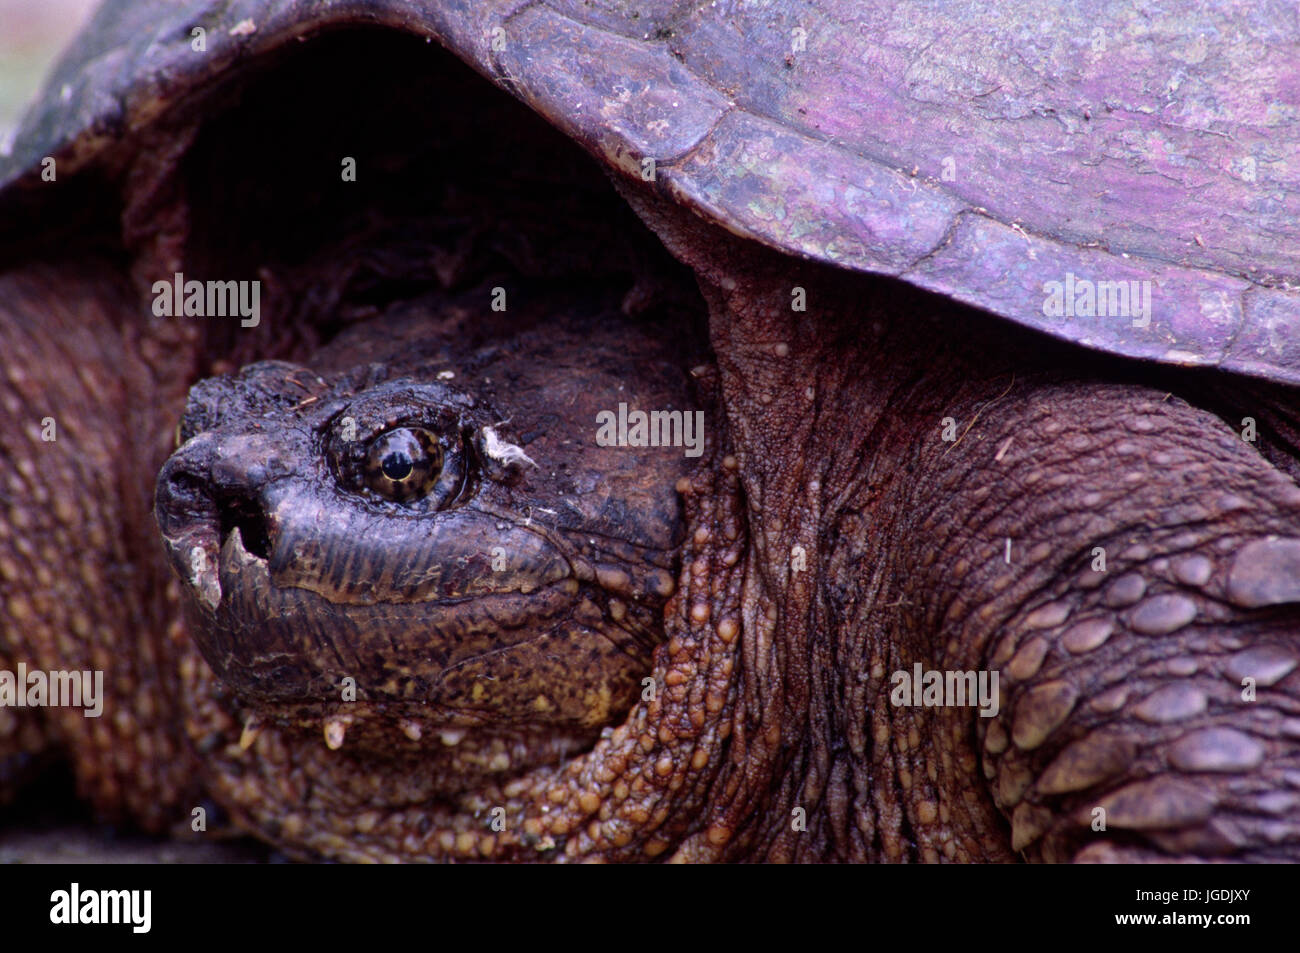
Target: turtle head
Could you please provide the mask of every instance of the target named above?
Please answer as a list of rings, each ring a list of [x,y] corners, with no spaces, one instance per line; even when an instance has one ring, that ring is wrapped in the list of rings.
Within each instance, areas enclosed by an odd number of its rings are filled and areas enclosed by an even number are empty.
[[[192,636],[215,674],[253,717],[313,732],[332,748],[448,757],[450,785],[555,759],[584,746],[635,702],[663,631],[663,604],[672,591],[680,520],[675,485],[692,461],[681,449],[600,446],[596,415],[630,400],[684,406],[685,391],[670,392],[674,374],[652,374],[639,395],[617,368],[550,360],[547,355],[494,346],[461,356],[435,342],[421,346],[391,326],[352,333],[312,367],[265,361],[195,385],[190,394],[175,450],[156,481],[155,510],[167,554],[187,592]],[[360,342],[376,336],[393,348],[377,362]]]

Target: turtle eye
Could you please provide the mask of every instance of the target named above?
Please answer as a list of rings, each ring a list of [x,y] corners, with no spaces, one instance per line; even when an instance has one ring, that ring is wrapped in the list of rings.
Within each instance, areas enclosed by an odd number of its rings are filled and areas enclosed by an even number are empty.
[[[374,438],[368,445],[362,476],[368,489],[379,496],[395,501],[407,501],[424,497],[436,485],[443,468],[443,452],[437,437],[429,431],[421,428],[402,427],[385,432]]]

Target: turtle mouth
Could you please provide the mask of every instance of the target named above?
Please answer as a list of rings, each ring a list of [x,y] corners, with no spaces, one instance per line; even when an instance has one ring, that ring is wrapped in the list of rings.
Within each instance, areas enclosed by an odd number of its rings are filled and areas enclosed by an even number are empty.
[[[264,562],[268,559],[271,548],[269,530],[264,515],[258,507],[243,500],[234,500],[226,507],[222,507],[218,531],[223,551],[233,544],[237,549],[235,555],[243,559],[255,559]]]
[[[375,668],[333,665],[343,645],[356,642],[365,626],[351,613],[351,636],[331,603],[311,591],[275,585],[269,557],[249,550],[244,538],[246,527],[234,524],[227,534],[208,577],[195,586],[199,593],[214,588],[224,593],[215,614],[199,613],[191,634],[215,675],[236,695],[227,701],[246,728],[240,745],[252,744],[260,730],[270,727],[299,742],[337,751],[339,757],[419,766],[432,796],[451,796],[509,780],[544,765],[558,764],[587,750],[633,702],[639,683],[633,678],[650,669],[650,653],[635,658],[618,649],[629,669],[622,690],[590,693],[576,705],[553,692],[557,673],[539,670],[538,660],[551,631],[417,672],[419,658],[394,652]],[[523,630],[541,620],[539,605],[521,609],[507,595],[477,599],[474,611],[490,616],[503,632]],[[450,640],[463,631],[464,603],[418,603],[425,636],[438,632]],[[575,587],[570,579],[533,596],[552,606],[570,605]],[[327,644],[320,653],[286,640],[289,619]],[[245,614],[251,605],[258,607],[255,616]]]

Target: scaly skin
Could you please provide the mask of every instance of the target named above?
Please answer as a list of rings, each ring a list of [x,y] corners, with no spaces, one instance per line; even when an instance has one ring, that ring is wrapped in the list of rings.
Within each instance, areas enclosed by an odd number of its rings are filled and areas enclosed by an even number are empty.
[[[936,667],[996,667],[1003,674],[1002,712],[977,726],[983,770],[998,806],[1011,822],[1011,848],[1034,860],[1232,858],[1294,861],[1300,841],[1293,789],[1300,763],[1300,704],[1295,677],[1300,590],[1294,577],[1300,490],[1218,420],[1158,391],[1028,378],[985,414],[986,438],[953,450],[926,500],[917,499],[906,539],[928,541],[910,553],[916,585],[942,593],[916,620],[939,635],[933,643]],[[966,748],[970,728],[943,718],[929,730]],[[1095,807],[1105,809],[1110,838],[1090,828]],[[955,788],[942,760],[937,792]],[[1257,697],[1243,699],[1244,677],[1255,678]],[[1106,552],[1105,572],[1093,569],[1095,546]],[[1004,563],[1000,540],[1012,539],[1012,565]],[[1003,440],[1012,440],[1001,460],[993,459]]]
[[[123,320],[129,293],[109,270],[89,261],[79,274],[36,268],[0,278],[0,335],[7,356],[0,372],[0,396],[7,424],[0,428],[0,497],[5,509],[0,538],[0,656],[7,671],[23,660],[32,669],[102,670],[107,698],[101,718],[85,718],[79,709],[5,709],[0,715],[0,764],[40,767],[22,754],[66,752],[74,763],[79,792],[108,819],[133,819],[157,831],[185,822],[177,803],[196,804],[198,795],[178,720],[176,658],[188,649],[169,623],[180,615],[179,588],[158,570],[156,533],[151,526],[150,472],[165,456],[168,441],[161,420],[183,406],[185,377],[193,373],[179,326],[149,330]],[[53,417],[56,440],[42,441],[42,420]]]

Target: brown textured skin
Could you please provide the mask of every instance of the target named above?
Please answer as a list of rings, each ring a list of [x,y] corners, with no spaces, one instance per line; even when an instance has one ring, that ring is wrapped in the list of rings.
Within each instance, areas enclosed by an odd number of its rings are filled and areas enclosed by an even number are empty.
[[[0,396],[9,425],[0,429],[0,485],[6,516],[0,524],[0,602],[4,607],[0,652],[9,671],[19,660],[39,669],[98,669],[105,672],[105,691],[113,700],[99,719],[86,719],[77,709],[5,709],[0,716],[0,762],[18,774],[29,761],[13,755],[59,747],[73,755],[79,791],[111,817],[132,816],[151,829],[166,829],[186,821],[173,810],[177,799],[196,801],[197,791],[174,720],[180,633],[169,622],[179,615],[178,591],[158,575],[156,532],[150,524],[149,470],[165,453],[167,437],[159,428],[158,410],[179,407],[186,365],[177,360],[165,369],[169,328],[154,336],[120,320],[129,292],[110,270],[90,261],[78,275],[37,268],[0,278],[0,334],[7,348]],[[41,440],[43,418],[56,419],[56,440]]]
[[[684,531],[679,576],[650,672],[661,687],[654,702],[638,702],[585,753],[447,798],[432,771],[327,746],[322,733],[254,723],[195,648],[148,516],[153,479],[166,456],[190,383],[258,356],[307,357],[329,330],[297,319],[281,295],[260,334],[233,346],[196,325],[148,319],[117,261],[15,269],[0,278],[0,335],[8,348],[1,372],[1,664],[104,668],[111,691],[102,720],[56,709],[0,723],[0,759],[16,779],[27,751],[63,749],[97,810],[156,829],[187,828],[191,809],[208,796],[244,827],[298,855],[345,859],[1012,860],[1215,858],[1297,859],[1298,740],[1294,544],[1300,533],[1300,493],[1289,477],[1287,429],[1265,430],[1267,460],[1218,417],[1290,420],[1295,395],[1282,389],[1257,390],[1093,359],[930,296],[789,259],[736,240],[657,200],[628,189],[634,207],[699,278],[715,366],[700,376],[720,423],[699,468],[678,482]],[[889,673],[911,666],[1000,669],[1005,680],[1000,717],[980,720],[968,709],[901,709],[889,704]],[[182,242],[166,229],[184,214],[158,189],[166,216],[133,215],[134,228],[157,222],[134,266],[144,276],[180,263]],[[356,259],[347,247],[315,265],[318,313],[336,318],[332,265]],[[59,440],[40,441],[40,418],[57,418]],[[807,289],[809,311],[790,311],[792,286]],[[1095,545],[1108,551],[1105,576],[1089,568]],[[1257,679],[1257,701],[1242,700],[1241,677]],[[946,416],[958,421],[959,442],[940,438]],[[1107,831],[1090,829],[1094,807],[1108,811]],[[792,571],[793,547],[805,549],[806,571]],[[1111,624],[1107,640],[1078,626]],[[504,808],[504,830],[492,828],[492,808]]]

